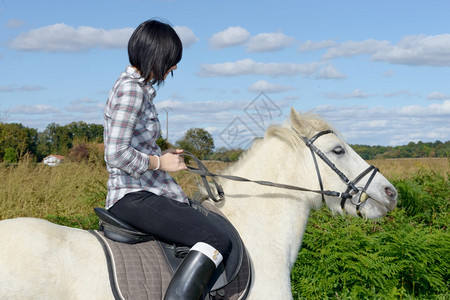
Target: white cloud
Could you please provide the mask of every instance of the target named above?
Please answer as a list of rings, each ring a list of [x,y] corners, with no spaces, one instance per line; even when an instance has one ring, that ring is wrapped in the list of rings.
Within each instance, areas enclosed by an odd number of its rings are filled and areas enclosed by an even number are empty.
[[[393,64],[416,65],[441,66],[450,66],[450,51],[447,50],[450,48],[450,34],[441,34],[429,36],[421,35],[404,36],[397,45],[393,45],[388,41],[380,41],[372,39],[368,39],[363,41],[346,41],[328,49],[326,53],[323,55],[323,59],[330,59],[340,57],[349,57],[359,55],[370,55],[371,60],[387,62]],[[308,49],[308,45],[304,45],[305,49]]]
[[[330,48],[336,45],[336,41],[332,40],[314,41],[308,40],[300,45],[298,49],[299,52],[305,52],[318,50],[328,48]]]
[[[45,90],[45,87],[41,86],[24,85],[20,86],[12,85],[6,85],[4,86],[0,86],[0,92],[9,92],[22,91],[29,92],[34,91]]]
[[[17,28],[22,26],[26,23],[22,20],[16,19],[12,19],[8,20],[8,21],[6,25],[9,28]]]
[[[264,63],[256,62],[251,59],[244,59],[234,62],[230,62],[215,64],[206,64],[200,65],[201,69],[200,76],[211,77],[224,76],[228,77],[232,76],[247,75],[267,75],[271,76],[292,75],[302,74],[306,76],[315,73],[320,63],[308,63],[304,64],[286,63]]]
[[[356,89],[349,93],[325,93],[324,96],[325,98],[334,99],[355,99],[359,98],[360,99],[372,97],[373,96],[359,89]]]
[[[247,52],[268,52],[280,50],[291,45],[296,40],[292,37],[290,37],[280,32],[274,33],[260,33],[253,37],[250,34],[246,29],[239,26],[233,26],[235,27],[230,27],[225,30],[212,35],[209,41],[210,44],[213,49],[220,49],[240,45],[245,45],[247,49]]]
[[[418,105],[413,105],[402,107],[400,111],[399,111],[402,115],[406,116],[415,117],[419,117],[425,114],[429,116],[437,116],[435,117],[446,115],[450,115],[450,100],[448,100],[441,103],[435,103],[428,105],[430,106],[425,107]],[[450,130],[449,133],[450,135]]]
[[[431,100],[450,100],[450,96],[449,94],[445,94],[440,92],[431,92],[426,98],[426,99]]]
[[[60,113],[61,111],[58,109],[52,106],[45,105],[39,104],[35,104],[37,105],[18,105],[8,110],[8,113],[13,114],[37,115],[48,114]]]
[[[379,41],[372,39],[368,39],[363,41],[348,41],[340,44],[334,47],[329,48],[329,49],[323,56],[324,59],[330,59],[338,57],[348,57],[358,55],[369,54],[373,54],[381,50],[386,49],[389,45],[389,41]]]
[[[394,70],[389,70],[385,72],[382,74],[382,76],[387,78],[392,76],[396,73],[395,72]]]
[[[385,61],[394,64],[419,65],[444,66],[450,66],[450,34],[439,34],[441,35],[427,36],[422,35],[406,36],[397,45],[384,48],[379,50],[370,57],[374,60]]]
[[[174,29],[176,31],[180,38],[184,47],[188,48],[199,40],[196,36],[194,32],[189,27],[183,26],[175,26]]]
[[[224,101],[192,101],[188,102],[184,101],[178,101],[171,99],[165,99],[167,100],[160,101],[155,104],[159,112],[159,114],[163,114],[164,112],[163,108],[170,108],[169,113],[180,115],[180,112],[185,113],[189,115],[201,113],[219,113],[229,111],[244,110],[246,103],[245,101],[232,100]]]
[[[223,31],[213,34],[209,41],[210,44],[213,49],[222,49],[228,47],[239,45],[245,43],[250,37],[250,33],[244,28],[237,26],[233,27],[230,27]]]
[[[70,102],[70,104],[66,107],[65,108],[66,111],[72,113],[97,113],[97,115],[101,115],[103,111],[105,105],[104,102],[101,102],[87,98],[83,98],[83,99],[74,100]]]
[[[86,26],[81,26],[77,28],[61,23],[57,24],[41,27],[19,35],[10,42],[9,46],[14,49],[28,51],[61,52],[78,52],[98,47],[107,49],[112,48],[125,48],[132,33],[135,28],[121,28],[108,30]],[[179,35],[185,47],[188,47],[198,41],[198,39],[190,28],[183,26],[175,26],[174,28]]]
[[[321,79],[342,79],[346,78],[346,75],[340,72],[332,65],[327,65],[321,69],[317,75],[316,78]]]
[[[251,38],[246,45],[248,52],[268,52],[280,50],[291,45],[295,40],[293,37],[286,36],[285,34],[279,32],[277,33],[261,33]]]
[[[420,97],[420,95],[414,92],[413,92],[406,90],[401,90],[397,91],[391,92],[384,94],[384,97],[388,98],[399,97],[410,97],[408,98],[415,97]]]
[[[401,107],[394,107],[388,108],[379,106],[375,107],[361,106],[342,106],[324,105],[316,107],[314,111],[322,116],[334,126],[345,136],[349,143],[354,143],[374,145],[404,145],[412,141],[414,142],[423,141],[423,142],[440,140],[447,141],[450,139],[450,125],[448,121],[450,118],[450,99],[441,103],[435,103],[427,106],[413,105]]]
[[[134,29],[132,28],[127,28],[106,30],[87,26],[81,26],[77,28],[61,23],[31,30],[18,36],[10,42],[9,46],[14,49],[18,50],[31,51],[58,52],[76,52],[85,50],[96,47],[105,48],[121,48],[126,47],[128,40]]]
[[[250,86],[248,90],[252,92],[257,92],[274,93],[278,93],[292,90],[295,88],[289,86],[274,84],[268,82],[264,80],[261,80],[254,83]]]

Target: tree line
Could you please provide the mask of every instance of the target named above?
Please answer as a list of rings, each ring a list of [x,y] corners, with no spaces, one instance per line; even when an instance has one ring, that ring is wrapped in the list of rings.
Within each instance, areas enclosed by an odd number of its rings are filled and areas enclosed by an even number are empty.
[[[69,155],[70,151],[78,144],[84,143],[88,144],[103,143],[103,126],[96,124],[89,124],[81,121],[79,122],[73,122],[67,125],[63,126],[53,123],[49,124],[44,131],[39,132],[35,129],[26,127],[19,123],[0,123],[0,161],[9,162],[18,162],[26,157],[39,162],[48,155],[53,154],[59,154],[65,156]]]
[[[378,146],[356,145],[351,145],[352,147],[362,158],[367,160],[372,159],[404,158],[413,158],[436,157],[450,157],[450,141],[443,142],[439,141],[431,142],[411,142],[406,145],[398,146]]]
[[[41,132],[35,129],[26,127],[19,123],[0,123],[0,162],[8,162],[12,163],[20,161],[25,158],[40,162],[48,155],[55,154],[71,157],[77,161],[87,158],[92,151],[100,151],[98,145],[103,143],[103,125],[79,121],[62,126],[52,122]],[[203,128],[191,128],[173,145],[169,144],[162,136],[157,142],[163,150],[172,147],[178,147],[191,152],[199,158],[205,160],[216,160],[228,162],[236,161],[244,149],[229,149],[222,147],[216,149],[212,135]],[[383,146],[351,145],[354,150],[365,159],[404,158],[431,157],[450,157],[450,141],[443,142],[439,141],[426,143],[418,141],[401,146]]]

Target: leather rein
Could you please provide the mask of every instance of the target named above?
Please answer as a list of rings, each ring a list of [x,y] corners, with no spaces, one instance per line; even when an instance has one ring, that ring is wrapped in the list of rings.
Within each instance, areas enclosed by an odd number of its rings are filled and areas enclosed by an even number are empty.
[[[216,182],[215,178],[222,178],[235,181],[255,183],[261,185],[292,190],[311,192],[321,194],[323,203],[325,203],[325,196],[338,197],[342,199],[340,203],[343,213],[347,199],[352,199],[355,194],[360,193],[356,203],[351,202],[355,205],[356,211],[358,216],[362,217],[360,210],[360,206],[368,199],[367,190],[376,174],[380,170],[372,165],[362,172],[352,181],[329,160],[324,153],[313,144],[316,139],[325,134],[334,133],[332,130],[321,131],[309,139],[301,135],[293,129],[300,137],[305,144],[310,150],[313,158],[319,183],[320,190],[314,190],[296,186],[260,180],[252,180],[238,176],[217,174],[210,172],[202,162],[190,152],[186,151],[181,155],[192,157],[197,165],[197,168],[188,166],[189,171],[200,176],[210,199],[216,202],[219,202],[225,199],[225,195],[221,186]],[[332,191],[323,189],[323,184],[316,156],[320,157],[340,178],[347,186],[345,192]],[[364,187],[356,187],[357,183],[370,172],[372,172]],[[211,189],[206,177],[210,177],[213,183],[216,188],[219,199],[216,198]]]

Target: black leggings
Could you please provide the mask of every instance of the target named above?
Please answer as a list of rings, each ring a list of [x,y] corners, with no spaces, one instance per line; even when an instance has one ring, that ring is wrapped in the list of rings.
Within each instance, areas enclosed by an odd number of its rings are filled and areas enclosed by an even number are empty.
[[[216,249],[221,253],[225,260],[229,254],[231,242],[226,233],[221,227],[211,221],[206,216],[195,209],[188,204],[179,202],[162,196],[159,196],[147,191],[140,191],[127,194],[110,208],[109,211],[125,222],[131,225],[140,231],[151,234],[160,239],[169,242],[181,244],[191,247],[198,242],[204,242],[210,245]]]

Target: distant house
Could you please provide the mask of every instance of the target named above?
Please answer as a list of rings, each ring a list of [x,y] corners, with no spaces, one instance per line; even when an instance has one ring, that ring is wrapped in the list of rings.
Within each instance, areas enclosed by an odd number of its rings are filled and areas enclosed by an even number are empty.
[[[54,155],[50,155],[46,157],[43,159],[43,163],[49,166],[56,166],[60,164],[64,159],[64,156],[59,155],[55,154]]]

